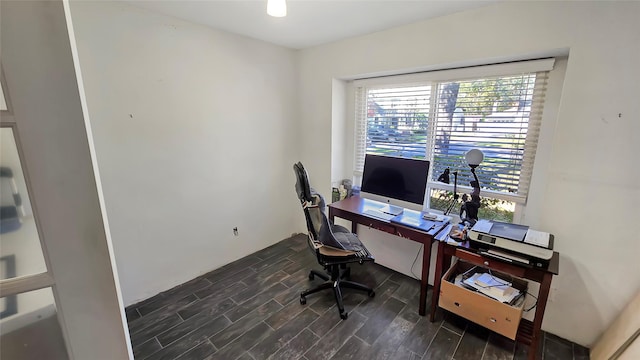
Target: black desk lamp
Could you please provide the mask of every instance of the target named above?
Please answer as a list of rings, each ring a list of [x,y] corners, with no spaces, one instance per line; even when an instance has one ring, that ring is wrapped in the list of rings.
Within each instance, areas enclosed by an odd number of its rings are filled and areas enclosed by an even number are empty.
[[[484,154],[479,149],[470,149],[465,155],[466,161],[471,168],[474,179],[470,184],[473,189],[470,200],[465,193],[462,198],[463,202],[460,211],[460,216],[463,222],[468,222],[472,227],[478,219],[478,210],[480,206],[480,187],[478,178],[476,174],[475,170],[484,158]]]
[[[470,149],[465,155],[466,162],[471,167],[471,171],[474,177],[474,181],[470,184],[473,189],[471,196],[471,201],[465,193],[462,197],[463,203],[460,212],[460,216],[463,221],[468,221],[473,225],[478,219],[478,210],[480,206],[480,189],[479,182],[475,170],[483,160],[484,158],[482,151],[475,149]],[[457,180],[458,172],[454,170],[454,181],[453,198],[444,213],[447,216],[455,206],[459,197],[457,193]],[[450,170],[448,167],[438,179],[438,180],[449,184],[449,176]],[[463,212],[466,216],[463,217]]]

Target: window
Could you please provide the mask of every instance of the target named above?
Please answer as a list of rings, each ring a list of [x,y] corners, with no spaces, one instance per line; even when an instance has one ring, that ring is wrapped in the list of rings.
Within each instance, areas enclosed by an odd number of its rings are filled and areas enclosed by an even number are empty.
[[[459,192],[469,192],[472,175],[464,159],[465,152],[474,148],[482,150],[485,157],[477,172],[482,190],[482,204],[480,217],[512,222],[516,205],[526,203],[538,139],[548,72],[553,66],[553,58],[533,61],[364,80],[354,82],[356,89],[356,138],[354,183],[358,184],[362,173],[365,153],[414,158],[425,158],[431,161],[430,177],[428,187],[429,198],[427,206],[443,210],[452,199],[453,175],[449,185],[436,181],[446,168],[458,173]]]

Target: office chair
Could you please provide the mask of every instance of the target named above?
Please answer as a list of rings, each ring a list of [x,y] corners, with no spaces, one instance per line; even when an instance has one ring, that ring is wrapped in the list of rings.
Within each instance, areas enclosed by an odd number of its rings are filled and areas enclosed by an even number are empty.
[[[325,273],[312,269],[308,278],[312,280],[317,276],[326,281],[312,289],[304,290],[300,295],[300,301],[302,305],[306,304],[306,296],[327,289],[332,289],[335,297],[340,316],[343,320],[348,318],[348,314],[344,309],[342,294],[342,288],[348,288],[366,291],[369,297],[374,297],[375,293],[373,289],[362,284],[350,281],[350,269],[347,264],[354,263],[362,264],[365,262],[374,261],[374,258],[360,241],[357,236],[341,226],[331,224],[324,212],[325,208],[324,198],[310,187],[306,171],[300,161],[293,166],[296,177],[295,189],[304,211],[309,237],[309,246],[315,254],[319,264],[323,266]]]

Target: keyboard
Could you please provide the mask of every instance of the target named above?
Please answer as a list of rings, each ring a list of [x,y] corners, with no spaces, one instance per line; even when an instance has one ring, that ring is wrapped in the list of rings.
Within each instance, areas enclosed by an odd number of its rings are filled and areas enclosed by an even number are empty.
[[[368,209],[363,212],[366,215],[377,218],[389,221],[390,220],[395,217],[396,217],[396,215],[388,214],[378,210],[370,209]]]

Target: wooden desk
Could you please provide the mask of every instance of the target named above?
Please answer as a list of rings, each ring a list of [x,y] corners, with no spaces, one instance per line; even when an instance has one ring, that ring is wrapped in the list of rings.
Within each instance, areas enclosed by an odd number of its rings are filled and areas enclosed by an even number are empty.
[[[468,242],[459,247],[448,244],[444,242],[439,242],[436,264],[431,306],[430,321],[434,321],[439,299],[441,282],[444,271],[449,268],[453,256],[472,264],[509,274],[516,277],[534,281],[540,284],[536,309],[533,322],[521,319],[516,337],[516,341],[529,345],[528,360],[534,360],[540,338],[541,326],[551,285],[552,276],[559,273],[559,252],[554,252],[547,268],[533,268],[512,264],[481,255],[469,248]]]
[[[329,218],[332,223],[336,216],[352,222],[351,232],[357,233],[357,225],[359,224],[418,242],[424,245],[422,264],[421,287],[419,309],[419,314],[423,316],[426,314],[426,304],[428,280],[428,274],[430,266],[431,252],[432,243],[437,229],[426,232],[381,219],[369,216],[364,213],[367,209],[379,209],[381,203],[354,196],[329,205]]]

